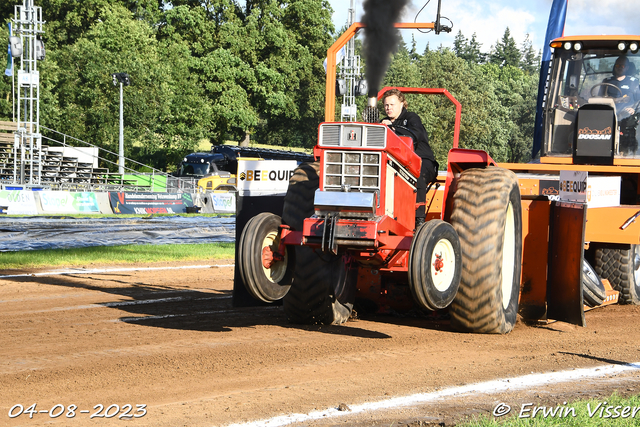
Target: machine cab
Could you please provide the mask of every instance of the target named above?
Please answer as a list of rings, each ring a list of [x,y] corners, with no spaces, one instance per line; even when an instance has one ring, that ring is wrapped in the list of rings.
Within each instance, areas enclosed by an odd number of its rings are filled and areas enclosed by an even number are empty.
[[[550,70],[547,97],[544,108],[544,132],[541,156],[542,163],[586,164],[635,164],[634,160],[640,161],[637,130],[640,105],[640,90],[638,72],[640,68],[640,36],[593,36],[579,37],[573,36],[556,39],[550,44],[554,51]],[[618,79],[620,73],[615,71],[617,62],[626,64],[623,80]]]

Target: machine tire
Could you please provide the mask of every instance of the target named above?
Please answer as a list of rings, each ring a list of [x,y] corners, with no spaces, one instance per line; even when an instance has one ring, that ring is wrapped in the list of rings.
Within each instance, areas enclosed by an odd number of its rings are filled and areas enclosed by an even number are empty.
[[[282,299],[289,290],[293,279],[293,271],[295,264],[295,256],[294,251],[285,247],[284,261],[275,262],[271,268],[265,268],[262,263],[262,251],[267,246],[272,246],[275,250],[279,244],[279,227],[281,223],[281,218],[274,214],[265,212],[257,215],[250,219],[245,226],[240,238],[238,256],[238,266],[241,277],[249,293],[255,298],[268,303]]]
[[[348,320],[352,312],[355,287],[351,283],[353,278],[351,273],[357,271],[350,269],[345,259],[341,256],[319,253],[306,246],[296,246],[295,251],[297,260],[291,287],[283,301],[284,310],[289,322],[301,324],[342,324]],[[283,222],[294,230],[302,230],[304,219],[314,214],[314,193],[319,187],[319,163],[303,163],[296,169],[290,181],[283,208]]]
[[[303,324],[331,324],[338,325],[348,321],[353,308],[353,299],[351,282],[353,278],[350,273],[357,270],[351,270],[342,256],[316,253],[312,248],[302,246],[295,249],[298,261],[293,283],[289,293],[284,298],[284,310],[290,323]]]
[[[613,288],[620,292],[619,298],[619,302],[629,304],[640,305],[640,245],[626,245],[624,249],[619,247],[615,248],[605,247],[597,248],[595,252],[595,271],[601,278],[609,280]]]
[[[416,232],[412,242],[409,254],[408,275],[409,285],[415,300],[421,307],[434,311],[445,308],[452,302],[457,292],[460,283],[461,269],[461,260],[460,241],[454,229],[449,223],[434,219],[420,226]],[[440,260],[443,265],[436,265]]]
[[[453,208],[451,218],[451,223],[458,234],[461,243],[462,269],[460,288],[450,307],[451,325],[457,330],[465,332],[506,334],[513,329],[517,317],[521,270],[522,248],[522,225],[521,202],[517,177],[512,171],[490,166],[482,169],[469,169],[462,172],[457,183],[457,188],[453,196]]]
[[[602,304],[606,297],[606,290],[600,278],[592,266],[588,262],[587,260],[583,259],[583,270],[582,274],[583,294],[584,303],[590,307],[596,307]]]
[[[293,229],[301,232],[304,220],[314,214],[314,196],[315,192],[319,187],[319,173],[320,165],[318,161],[311,163],[302,163],[295,169],[293,174],[289,181],[288,189],[284,199],[283,212],[282,218],[284,224],[288,225]]]

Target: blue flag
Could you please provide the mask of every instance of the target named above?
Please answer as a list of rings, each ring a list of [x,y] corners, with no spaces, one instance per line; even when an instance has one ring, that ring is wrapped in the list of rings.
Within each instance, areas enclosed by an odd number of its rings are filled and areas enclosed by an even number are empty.
[[[563,36],[566,17],[567,7],[568,0],[553,0],[547,28],[541,64],[537,103],[533,145],[532,152],[532,159],[536,156],[541,147],[543,128],[542,106],[546,96],[545,89],[550,65],[551,53],[550,42],[559,37]]]
[[[8,48],[8,54],[7,67],[5,71],[5,75],[10,76],[12,76],[12,66],[13,64],[11,50],[11,44],[9,41]],[[13,36],[12,35],[12,31],[11,24],[9,21],[8,25],[9,33],[9,37]]]

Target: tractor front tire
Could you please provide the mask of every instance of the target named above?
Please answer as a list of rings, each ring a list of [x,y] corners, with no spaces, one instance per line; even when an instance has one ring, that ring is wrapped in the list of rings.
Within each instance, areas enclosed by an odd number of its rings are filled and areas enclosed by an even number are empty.
[[[295,263],[294,250],[285,247],[284,259],[275,262],[268,268],[263,265],[263,251],[269,246],[273,252],[277,251],[280,242],[279,235],[280,217],[271,213],[260,213],[249,220],[244,228],[239,241],[238,262],[239,273],[249,293],[256,299],[269,303],[282,299],[289,290],[292,282]]]
[[[620,303],[640,305],[640,245],[628,245],[623,248],[604,247],[596,248],[595,257],[595,271],[601,278],[609,280],[613,288],[620,292],[619,299]]]
[[[460,241],[454,229],[449,223],[434,219],[424,224],[418,228],[412,241],[409,254],[408,275],[409,285],[415,300],[422,308],[434,311],[447,307],[453,300],[459,287],[461,272],[461,258]]]
[[[522,256],[522,225],[521,202],[517,177],[512,171],[496,167],[491,166],[481,169],[469,169],[462,172],[458,180],[456,190],[453,196],[453,206],[451,222],[460,239],[462,262],[462,270],[460,286],[456,296],[450,307],[451,323],[454,329],[465,332],[506,334],[512,330],[517,318]]]
[[[304,324],[341,324],[347,321],[351,315],[355,288],[352,284],[354,270],[350,269],[342,256],[319,253],[308,246],[295,246],[296,265],[291,288],[283,300],[283,305],[286,316],[291,323]],[[319,186],[319,163],[306,163],[296,168],[290,181],[283,208],[283,222],[294,230],[301,232],[304,220],[314,214],[314,195]]]

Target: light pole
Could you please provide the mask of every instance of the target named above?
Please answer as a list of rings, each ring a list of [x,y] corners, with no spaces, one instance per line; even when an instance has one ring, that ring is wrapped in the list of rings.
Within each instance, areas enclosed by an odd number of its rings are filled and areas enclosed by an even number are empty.
[[[114,86],[120,85],[120,107],[119,130],[119,173],[124,175],[124,153],[123,112],[123,86],[130,86],[130,76],[126,73],[113,73],[112,76]]]

